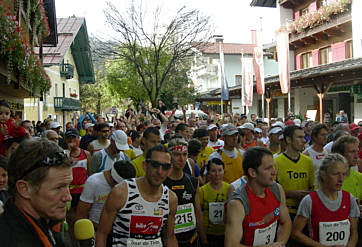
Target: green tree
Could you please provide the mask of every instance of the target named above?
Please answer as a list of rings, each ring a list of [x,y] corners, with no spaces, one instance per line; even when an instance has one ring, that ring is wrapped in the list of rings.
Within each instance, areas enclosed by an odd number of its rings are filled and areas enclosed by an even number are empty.
[[[133,73],[132,77],[138,78],[138,80],[127,80],[127,84],[134,82],[142,85],[151,103],[155,107],[164,87],[170,87],[167,82],[173,82],[172,78],[178,67],[184,67],[194,55],[197,49],[200,49],[205,46],[211,37],[212,28],[209,22],[209,17],[205,17],[200,14],[198,10],[188,10],[184,7],[180,9],[173,15],[169,13],[165,13],[158,7],[151,18],[147,17],[147,12],[142,5],[136,6],[133,0],[131,5],[125,12],[121,13],[112,3],[108,2],[108,7],[104,12],[108,22],[112,28],[120,36],[112,35],[118,38],[116,38],[105,41],[99,41],[103,44],[94,52],[101,56],[123,61],[128,63],[132,68],[129,73]],[[172,16],[169,21],[160,22],[160,18],[164,16]],[[114,76],[111,83],[120,82],[125,81]],[[179,87],[174,87],[178,93]],[[122,88],[125,86],[118,86]]]

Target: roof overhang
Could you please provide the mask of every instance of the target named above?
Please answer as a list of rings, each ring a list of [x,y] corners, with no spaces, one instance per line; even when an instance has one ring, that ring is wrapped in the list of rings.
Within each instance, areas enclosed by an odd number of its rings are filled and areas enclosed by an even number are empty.
[[[89,40],[87,30],[86,24],[85,19],[71,45],[71,52],[74,59],[75,65],[78,73],[78,77],[79,83],[94,83],[95,81],[94,70],[91,51],[89,44]]]
[[[42,43],[43,47],[56,47],[58,42],[57,29],[56,9],[55,8],[55,0],[44,0],[43,3],[45,13],[48,19],[48,23],[50,31],[50,35],[43,39]]]
[[[276,0],[252,0],[252,3],[251,1],[250,6],[257,7],[269,7],[276,8]]]

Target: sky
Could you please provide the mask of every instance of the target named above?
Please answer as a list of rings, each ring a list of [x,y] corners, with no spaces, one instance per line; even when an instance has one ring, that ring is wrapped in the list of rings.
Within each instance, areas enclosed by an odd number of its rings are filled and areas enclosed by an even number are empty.
[[[250,30],[255,29],[262,29],[263,43],[271,42],[274,38],[274,33],[279,27],[278,25],[279,21],[277,9],[273,8],[251,7],[250,4],[251,0],[158,0],[142,0],[149,10],[158,5],[170,13],[174,10],[184,6],[190,9],[199,9],[203,15],[209,16],[215,28],[215,34],[220,34],[224,36],[224,42],[229,43],[251,43],[251,39]],[[86,18],[88,33],[91,36],[98,36],[108,32],[106,21],[103,10],[106,6],[106,0],[55,0],[57,18],[62,18],[71,16],[82,17]],[[119,10],[125,9],[132,0],[111,0]]]

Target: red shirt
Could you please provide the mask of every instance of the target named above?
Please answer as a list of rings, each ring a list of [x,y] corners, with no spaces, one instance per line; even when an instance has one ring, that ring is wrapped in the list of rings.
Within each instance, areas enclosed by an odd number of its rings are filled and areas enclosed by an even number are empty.
[[[23,137],[27,134],[26,133],[25,129],[21,126],[20,126],[17,128],[15,128],[14,124],[12,119],[10,118],[5,124],[7,127],[7,132],[4,136],[1,132],[0,135],[0,153],[1,155],[5,155],[6,150],[8,147],[6,142],[5,141],[12,138],[18,138]]]

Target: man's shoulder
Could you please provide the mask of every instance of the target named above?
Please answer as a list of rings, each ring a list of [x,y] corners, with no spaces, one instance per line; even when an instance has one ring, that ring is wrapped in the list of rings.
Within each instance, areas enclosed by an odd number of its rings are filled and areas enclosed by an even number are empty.
[[[307,165],[309,164],[310,166],[310,164],[314,166],[313,163],[312,159],[308,156],[302,153],[300,153],[300,162]]]

